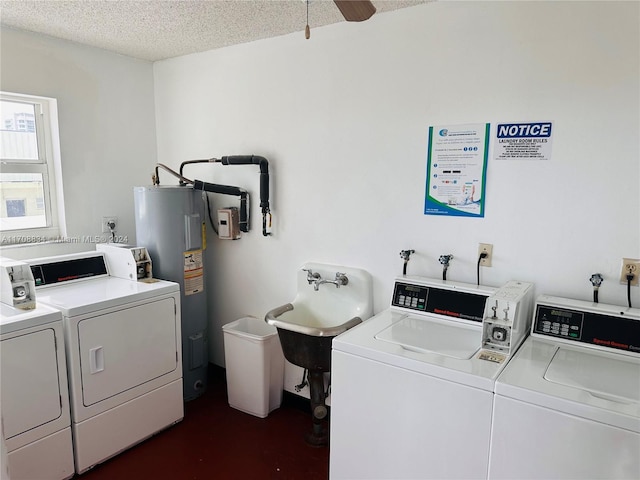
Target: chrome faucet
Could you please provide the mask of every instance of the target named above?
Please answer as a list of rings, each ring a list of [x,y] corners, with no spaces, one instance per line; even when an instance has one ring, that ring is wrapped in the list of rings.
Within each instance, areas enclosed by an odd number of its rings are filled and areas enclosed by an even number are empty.
[[[338,288],[341,286],[347,285],[349,281],[347,276],[343,273],[337,271],[335,275],[335,280],[319,280],[315,282],[314,286],[314,290],[318,290],[320,285],[328,283],[334,284]]]
[[[349,281],[347,275],[340,272],[336,272],[334,280],[323,280],[320,274],[309,269],[301,269],[307,273],[307,280],[309,285],[313,285],[315,291],[319,291],[319,286],[323,284],[329,283],[334,284],[338,288],[341,286],[347,285]]]
[[[310,269],[301,269],[306,272],[307,272],[307,280],[310,286],[312,284],[314,285],[314,289],[316,290],[318,289],[317,284],[321,279],[321,275],[319,273],[315,272],[314,272]]]

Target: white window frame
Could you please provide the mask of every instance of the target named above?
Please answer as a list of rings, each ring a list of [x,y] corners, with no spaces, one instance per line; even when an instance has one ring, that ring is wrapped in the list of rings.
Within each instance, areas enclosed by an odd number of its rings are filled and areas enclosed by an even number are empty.
[[[64,218],[64,205],[62,193],[61,159],[60,150],[57,104],[57,99],[51,98],[0,91],[0,99],[9,101],[34,105],[36,132],[38,147],[38,160],[30,160],[0,159],[2,173],[42,173],[43,180],[44,200],[46,223],[46,227],[6,230],[0,230],[1,245],[30,244],[58,240],[66,234]]]

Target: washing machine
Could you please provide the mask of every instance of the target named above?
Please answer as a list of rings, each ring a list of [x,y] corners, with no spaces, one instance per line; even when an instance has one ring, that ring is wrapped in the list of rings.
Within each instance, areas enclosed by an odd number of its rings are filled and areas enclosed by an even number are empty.
[[[510,282],[501,289],[418,277],[402,277],[395,280],[390,308],[335,338],[332,347],[332,399],[330,433],[330,479],[484,479],[487,475],[495,380],[528,331],[533,301],[533,285],[521,282]]]
[[[531,334],[497,380],[489,474],[489,479],[640,479],[640,309],[586,302],[550,296],[539,296],[536,302]]]
[[[110,276],[103,251],[86,253],[28,260],[34,277],[39,302],[54,307],[62,312],[70,390],[71,422],[74,441],[75,472],[81,473],[183,419],[180,312],[179,284],[150,278],[139,281]]]
[[[40,303],[28,311],[0,303],[0,383],[1,409],[10,478],[14,480],[50,479],[55,480],[71,478],[74,473],[74,465],[67,377],[62,319],[61,312]]]

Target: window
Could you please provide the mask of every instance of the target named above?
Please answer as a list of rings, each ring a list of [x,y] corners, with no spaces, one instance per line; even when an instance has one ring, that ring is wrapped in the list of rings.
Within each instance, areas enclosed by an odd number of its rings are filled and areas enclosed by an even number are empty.
[[[7,199],[6,201],[7,213],[7,217],[22,217],[26,216],[25,209],[25,199]]]
[[[55,99],[0,92],[0,160],[2,164],[0,172],[0,233],[2,237],[2,244],[13,244],[52,240],[64,234],[60,219],[62,212],[61,189],[58,184],[60,180],[60,161],[57,116],[57,103]]]

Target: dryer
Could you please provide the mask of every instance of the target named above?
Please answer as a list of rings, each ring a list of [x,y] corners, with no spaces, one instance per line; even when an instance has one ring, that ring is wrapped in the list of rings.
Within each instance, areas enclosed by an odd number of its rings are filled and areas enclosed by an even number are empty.
[[[81,473],[165,428],[183,419],[180,312],[179,287],[176,283],[152,279],[141,281],[110,277],[103,252],[89,252],[84,254],[68,255],[30,260],[39,302],[50,305],[62,312],[69,378],[75,465],[77,473]]]
[[[74,466],[67,377],[62,320],[61,312],[40,303],[28,311],[0,303],[0,383],[1,407],[10,478],[14,480],[50,479],[55,480],[71,478],[74,473]]]
[[[390,308],[335,338],[332,347],[332,395],[330,441],[330,478],[335,479],[484,479],[487,475],[494,383],[511,354],[526,335],[533,300],[531,283],[510,282],[501,289],[418,277],[396,278]]]
[[[489,479],[640,479],[640,309],[593,303],[544,295],[537,298],[531,334],[497,380],[489,474]]]

